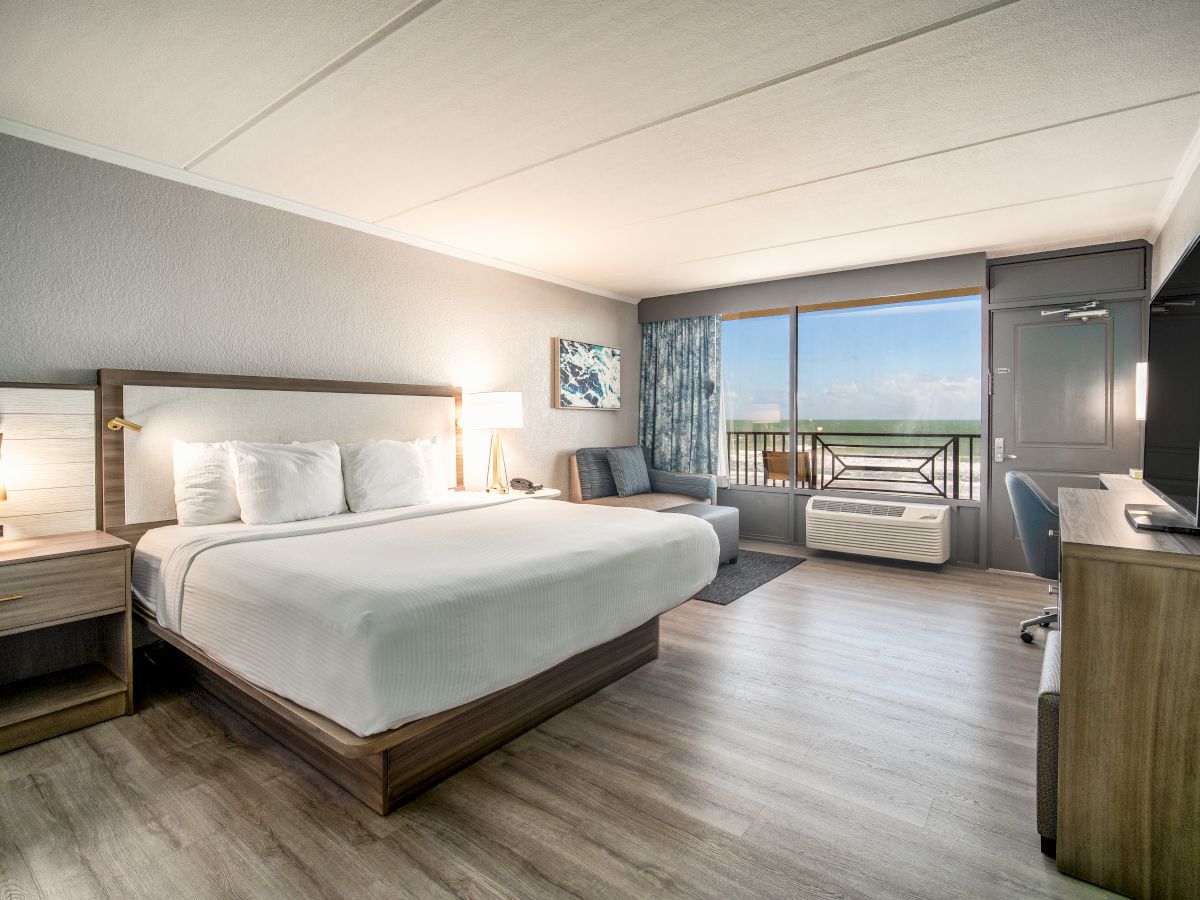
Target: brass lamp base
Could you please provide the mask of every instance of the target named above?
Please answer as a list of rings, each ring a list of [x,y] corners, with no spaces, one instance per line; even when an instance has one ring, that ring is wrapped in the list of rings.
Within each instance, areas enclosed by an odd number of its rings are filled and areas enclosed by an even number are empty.
[[[487,492],[497,494],[505,494],[509,492],[507,473],[503,453],[501,441],[498,431],[494,430],[491,439],[486,480]]]

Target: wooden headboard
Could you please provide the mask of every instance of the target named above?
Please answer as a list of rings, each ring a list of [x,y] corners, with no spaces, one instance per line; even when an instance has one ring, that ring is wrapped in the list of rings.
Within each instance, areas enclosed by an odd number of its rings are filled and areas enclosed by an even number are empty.
[[[401,403],[382,420],[381,408],[386,396],[417,398],[446,398],[443,422],[445,434],[453,433],[454,476],[456,489],[463,489],[463,462],[461,416],[461,387],[440,386],[103,369],[99,370],[100,518],[103,530],[135,544],[150,529],[175,523],[169,516],[172,507],[164,504],[162,474],[157,474],[148,500],[142,484],[131,482],[149,477],[145,472],[127,473],[127,464],[134,465],[134,455],[127,461],[126,441],[159,441],[173,437],[189,440],[363,440],[373,437],[414,438],[427,433],[405,433],[405,405]],[[141,434],[105,427],[110,418],[153,419],[154,407],[127,409],[127,387],[144,404],[148,396],[172,398],[168,417],[170,425],[154,429],[154,421],[140,421],[146,428]],[[226,403],[241,419],[230,424],[228,433],[218,433],[221,409]],[[197,430],[187,431],[189,404],[196,408]],[[138,506],[158,511],[153,521],[143,521]],[[256,407],[264,412],[263,421],[246,421],[247,412],[252,416]],[[314,395],[306,402],[290,395],[299,392]],[[288,430],[287,424],[294,415],[297,431]],[[330,409],[338,412],[338,422],[330,421]],[[423,421],[431,414],[429,409],[421,409]],[[291,392],[274,395],[244,392]],[[180,433],[164,434],[164,428],[176,429]],[[126,506],[129,495],[134,499],[133,509]],[[440,404],[436,404],[435,416],[442,417]],[[159,392],[141,389],[177,389]],[[377,429],[371,417],[379,417]]]

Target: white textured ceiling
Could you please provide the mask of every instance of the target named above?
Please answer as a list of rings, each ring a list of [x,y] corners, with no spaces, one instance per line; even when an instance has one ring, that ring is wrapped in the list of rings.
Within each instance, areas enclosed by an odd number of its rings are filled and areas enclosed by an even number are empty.
[[[1176,183],[1194,164],[1200,108],[1199,0],[1006,0],[985,4],[975,0],[660,0],[474,0],[160,3],[153,0],[33,3],[0,0],[0,116],[390,230],[631,297],[967,251],[1014,252],[1152,234]]]

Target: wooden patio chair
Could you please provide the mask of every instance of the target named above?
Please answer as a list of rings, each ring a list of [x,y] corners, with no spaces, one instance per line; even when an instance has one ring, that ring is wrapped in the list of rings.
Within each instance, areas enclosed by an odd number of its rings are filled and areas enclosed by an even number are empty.
[[[782,481],[790,484],[791,476],[788,451],[782,451],[762,450],[762,461],[766,479]],[[797,454],[796,462],[797,466],[797,485],[804,486],[808,481],[808,453],[801,452]]]

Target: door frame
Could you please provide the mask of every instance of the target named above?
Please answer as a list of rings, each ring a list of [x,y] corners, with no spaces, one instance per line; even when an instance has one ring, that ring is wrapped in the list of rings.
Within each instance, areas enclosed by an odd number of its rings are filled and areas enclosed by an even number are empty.
[[[1149,304],[1153,257],[1153,246],[1141,239],[988,259],[982,299],[982,401],[985,412],[981,424],[981,434],[988,463],[981,469],[980,558],[983,569],[991,570],[990,518],[992,491],[992,462],[993,408],[992,377],[993,367],[991,334],[993,312],[1025,308],[1055,307],[1095,298],[1103,303],[1124,300],[1141,300],[1146,308]],[[993,303],[990,294],[993,266],[1089,255],[1136,248],[1144,250],[1142,288],[1104,292],[1084,291],[1074,294],[1035,297],[1031,299]],[[1148,338],[1148,316],[1143,308],[1140,357],[1145,360]],[[1143,448],[1139,452],[1139,461],[1144,450],[1144,429],[1143,425]]]

